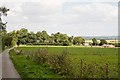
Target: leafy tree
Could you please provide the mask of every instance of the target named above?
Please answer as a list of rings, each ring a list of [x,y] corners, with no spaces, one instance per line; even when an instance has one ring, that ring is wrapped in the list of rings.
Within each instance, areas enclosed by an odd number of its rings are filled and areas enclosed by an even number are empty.
[[[60,34],[62,33],[58,32],[54,34],[52,34],[54,37],[54,41],[55,43],[59,43],[61,39],[60,38]]]
[[[10,35],[12,38],[12,43],[11,41],[12,45],[12,46],[16,46],[17,44],[18,39],[16,31],[15,30],[11,32]]]
[[[73,45],[74,43],[75,45],[77,44],[81,45],[80,44],[84,45],[85,41],[85,39],[79,36],[77,37],[75,37],[73,41]]]
[[[69,38],[67,35],[68,34],[63,34],[59,32],[56,32],[58,33],[52,34],[52,35],[54,39],[54,41],[55,43],[64,45],[65,43],[69,43],[68,37]]]
[[[54,42],[54,38],[55,37],[51,36],[49,38],[49,43],[53,44]]]
[[[30,32],[29,34],[28,32],[28,37],[27,42],[29,43],[33,43],[37,41],[36,34],[34,32]]]
[[[28,31],[27,29],[23,28],[21,29],[20,29],[18,37],[18,42],[20,42],[22,44],[26,44],[27,43]]]
[[[11,41],[12,43],[12,37],[7,35],[3,37],[4,41],[4,45],[8,47],[12,45]]]
[[[0,52],[1,51],[5,48],[5,35],[1,34],[4,32],[6,32],[5,29],[6,31],[6,26],[7,22],[5,23],[2,22],[2,18],[1,17],[3,16],[7,16],[7,12],[10,10],[5,7],[0,7],[0,50],[1,48]]]
[[[60,34],[60,41],[61,43],[68,42],[68,38],[67,34]]]
[[[37,41],[39,42],[43,42],[42,37],[42,33],[40,31],[36,33]]]
[[[16,31],[14,29],[14,31],[7,33],[7,31],[2,32],[3,40],[3,45],[9,47],[9,46],[13,46],[17,45],[17,43],[18,39],[17,41]]]
[[[100,46],[104,44],[107,44],[107,41],[105,39],[101,39],[100,42],[99,46],[100,44]]]
[[[49,36],[47,32],[46,31],[42,31],[41,34],[41,38],[45,44],[45,42],[49,42],[48,39],[49,41]]]
[[[68,38],[69,42],[72,43],[73,43],[73,41],[74,37],[72,36]]]
[[[96,38],[93,38],[92,41],[93,41],[92,45],[97,45],[98,43]]]
[[[12,38],[11,44],[12,46],[16,46],[17,44],[17,39],[16,38]]]
[[[2,16],[7,16],[7,12],[10,10],[5,7],[0,7],[0,31],[7,29],[6,28],[6,23],[3,23],[1,17]]]

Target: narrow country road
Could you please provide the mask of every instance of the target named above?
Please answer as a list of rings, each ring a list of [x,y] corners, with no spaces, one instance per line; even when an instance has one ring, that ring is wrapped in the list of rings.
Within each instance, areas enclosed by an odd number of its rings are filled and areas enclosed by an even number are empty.
[[[0,54],[0,79],[2,79],[2,54]]]
[[[20,76],[14,67],[14,66],[9,56],[9,50],[11,49],[9,49],[5,50],[1,55],[0,53],[0,76],[1,74],[3,75],[1,76],[0,77],[1,79],[1,77],[3,78],[20,78]],[[2,67],[1,65],[2,63]],[[1,69],[2,69],[2,70],[1,71]]]

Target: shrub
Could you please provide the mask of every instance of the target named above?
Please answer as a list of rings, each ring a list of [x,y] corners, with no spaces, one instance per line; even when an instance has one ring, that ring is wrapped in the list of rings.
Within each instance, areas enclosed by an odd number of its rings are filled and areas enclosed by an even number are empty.
[[[120,47],[120,43],[116,43],[115,46],[116,47]]]
[[[22,50],[18,49],[19,48],[14,48],[14,52],[18,55],[22,54]]]
[[[71,67],[72,68],[70,64],[71,64],[69,58],[68,59],[69,53],[67,50],[64,50],[62,53],[58,54],[52,55],[49,57],[49,61],[48,61],[50,65],[54,71],[54,72],[59,74],[62,75],[69,75],[71,71]]]
[[[35,60],[36,61],[41,64],[46,62],[47,60],[48,50],[46,48],[42,48],[38,50],[33,56]]]

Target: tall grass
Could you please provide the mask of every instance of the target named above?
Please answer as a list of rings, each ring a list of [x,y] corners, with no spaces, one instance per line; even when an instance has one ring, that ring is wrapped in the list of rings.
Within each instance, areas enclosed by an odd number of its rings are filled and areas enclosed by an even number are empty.
[[[32,54],[32,55],[36,62],[40,63],[41,64],[45,64],[43,63],[47,62],[48,56],[48,51],[45,47],[45,49],[40,48],[42,49],[39,49],[36,53]]]
[[[72,61],[75,60],[69,57],[70,55],[71,57],[71,53],[66,49],[65,49],[61,52],[58,54],[53,54],[48,51],[48,48],[39,48],[41,49],[37,49],[39,50],[33,53],[31,52],[25,52],[27,51],[23,52],[22,50],[22,54],[27,55],[29,55],[33,60],[39,64],[48,65],[49,67],[53,72],[58,74],[64,77],[75,78],[104,78],[108,79],[109,78],[113,78],[114,76],[110,74],[112,73],[111,72],[115,74],[115,75],[117,74],[118,70],[117,71],[118,67],[117,66],[119,65],[114,66],[114,67],[113,71],[110,67],[110,65],[108,61],[107,60],[106,58],[104,62],[100,64],[95,62],[91,63],[86,62],[86,60],[84,59],[79,59],[79,63],[76,64]],[[27,54],[27,53],[31,53],[32,54]],[[115,77],[115,78],[117,77],[116,75]]]

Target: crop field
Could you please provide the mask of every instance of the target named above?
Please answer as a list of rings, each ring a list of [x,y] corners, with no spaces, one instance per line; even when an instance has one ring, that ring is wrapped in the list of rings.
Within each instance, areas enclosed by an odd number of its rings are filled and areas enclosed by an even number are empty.
[[[118,49],[116,48],[98,48],[92,47],[94,48],[88,47],[18,47],[20,48],[16,48],[10,51],[10,56],[17,70],[22,78],[117,78],[118,76]]]

